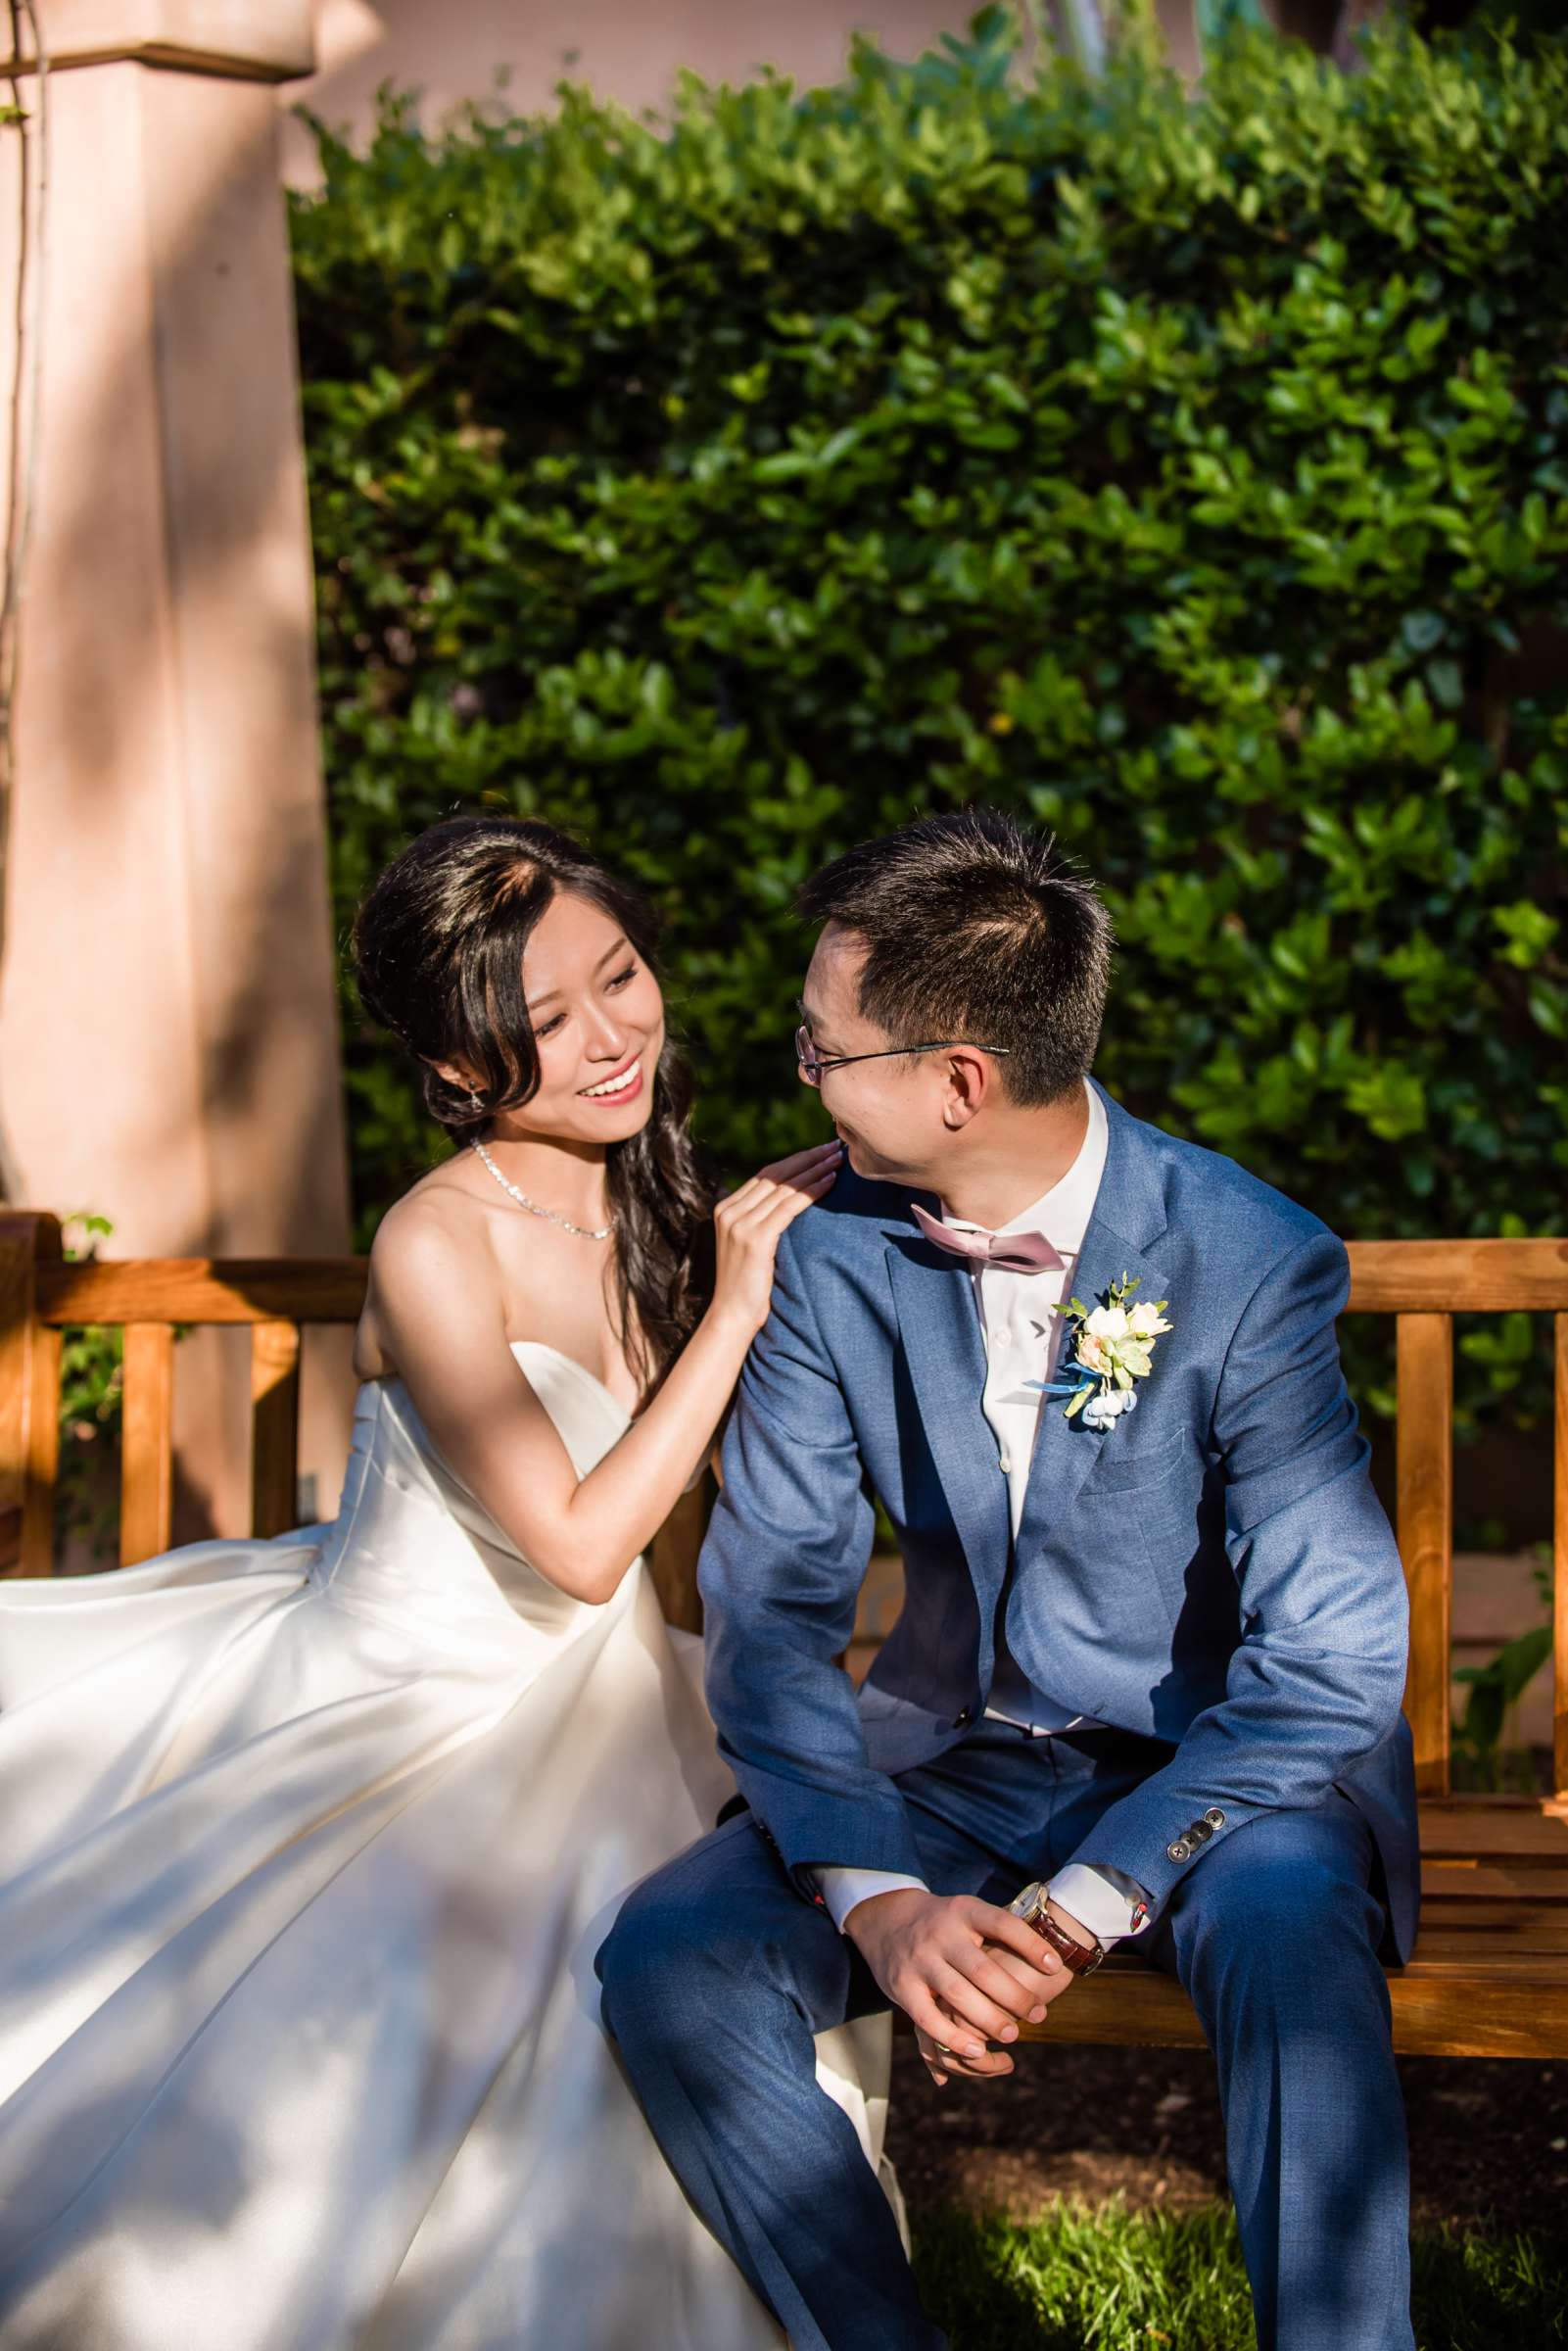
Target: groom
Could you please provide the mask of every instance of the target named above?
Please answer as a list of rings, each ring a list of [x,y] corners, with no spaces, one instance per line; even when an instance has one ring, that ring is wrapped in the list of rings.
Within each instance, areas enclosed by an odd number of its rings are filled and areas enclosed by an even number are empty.
[[[781,1246],[772,1317],[753,1349],[724,1454],[724,1488],[702,1558],[711,1707],[747,1806],[633,1895],[600,1955],[605,2016],[653,2130],[686,2190],[801,2351],[923,2351],[944,2340],[922,2310],[889,2207],[846,2118],[814,2082],[813,2033],[888,2002],[907,2010],[936,2076],[1010,2073],[1006,2044],[1121,1941],[1186,1987],[1217,2059],[1232,2184],[1264,2351],[1410,2351],[1404,2130],[1380,1954],[1406,1955],[1416,1927],[1417,1858],[1410,1750],[1400,1712],[1407,1648],[1404,1583],[1339,1366],[1334,1326],[1349,1290],[1344,1248],[1313,1217],[1227,1162],[1133,1120],[1088,1079],[1105,1003],[1111,934],[1098,897],[1013,818],[982,809],[927,819],[847,853],[806,888],[802,910],[825,926],[806,980],[798,1056],[845,1144],[851,1172]],[[874,1493],[894,1524],[906,1570],[906,1605],[858,1699],[840,1668],[872,1542]],[[1041,1933],[1003,1907],[1031,1880],[1051,1895]],[[1053,1308],[1116,1304],[1090,1334]],[[1043,2054],[1028,2094],[1052,2096]]]

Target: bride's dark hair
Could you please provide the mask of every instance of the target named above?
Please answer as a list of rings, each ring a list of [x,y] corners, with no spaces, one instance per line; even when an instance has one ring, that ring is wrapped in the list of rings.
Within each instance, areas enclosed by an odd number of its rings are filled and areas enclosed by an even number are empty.
[[[544,822],[456,816],[421,833],[382,873],[359,907],[353,943],[362,1003],[418,1060],[426,1107],[435,1121],[458,1143],[484,1136],[499,1113],[527,1104],[540,1082],[540,1062],[522,983],[525,947],[556,892],[567,891],[595,905],[618,924],[643,962],[656,971],[657,920],[646,897],[571,839]],[[668,1035],[654,1076],[651,1117],[639,1132],[606,1148],[607,1190],[616,1231],[615,1279],[623,1344],[644,1386],[655,1385],[689,1337],[711,1295],[713,1182],[699,1164],[688,1130],[693,1084],[688,1063]],[[472,1071],[474,1091],[440,1075],[438,1061]]]

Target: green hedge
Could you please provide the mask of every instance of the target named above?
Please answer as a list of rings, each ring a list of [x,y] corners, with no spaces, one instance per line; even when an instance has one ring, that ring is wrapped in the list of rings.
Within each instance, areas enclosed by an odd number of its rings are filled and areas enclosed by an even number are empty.
[[[1101,1073],[1136,1110],[1236,1156],[1355,1235],[1561,1229],[1568,1146],[1568,965],[1563,928],[1568,775],[1568,57],[1382,40],[1352,78],[1272,40],[1233,48],[1196,103],[1136,56],[1094,91],[1064,66],[1024,80],[998,8],[970,36],[907,69],[863,49],[843,86],[802,94],[774,77],[719,93],[690,84],[664,133],[571,91],[550,121],[476,119],[433,138],[397,103],[363,157],[324,139],[325,191],[294,207],[335,885],[343,921],[367,877],[410,829],[476,802],[562,820],[649,884],[667,908],[677,1012],[700,1056],[706,1136],[738,1169],[816,1131],[787,1052],[804,943],[786,910],[796,881],[843,843],[927,808],[983,796],[1034,812],[1105,884],[1122,944]],[[366,1228],[428,1152],[404,1076],[349,1012],[356,1200]],[[1523,1325],[1474,1333],[1478,1380],[1508,1388],[1530,1353]]]

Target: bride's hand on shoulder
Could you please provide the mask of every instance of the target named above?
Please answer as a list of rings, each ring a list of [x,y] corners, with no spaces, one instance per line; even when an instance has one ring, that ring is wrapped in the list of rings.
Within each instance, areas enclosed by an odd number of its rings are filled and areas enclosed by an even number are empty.
[[[768,1319],[778,1242],[790,1223],[831,1188],[842,1163],[842,1145],[834,1138],[765,1167],[718,1204],[715,1210],[716,1261],[713,1313],[743,1331],[748,1343]]]

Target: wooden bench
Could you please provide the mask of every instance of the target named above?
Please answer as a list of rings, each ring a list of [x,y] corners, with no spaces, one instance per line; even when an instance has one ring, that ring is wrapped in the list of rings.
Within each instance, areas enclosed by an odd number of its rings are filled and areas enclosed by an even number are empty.
[[[0,1212],[0,1512],[15,1514],[15,1572],[30,1577],[53,1574],[62,1339],[68,1325],[118,1325],[122,1331],[123,1367],[119,1564],[134,1564],[170,1547],[173,1498],[173,1387],[176,1331],[202,1327],[250,1327],[252,1373],[251,1534],[266,1538],[297,1526],[299,1376],[303,1328],[356,1324],[368,1278],[365,1259],[63,1261],[60,1223],[49,1214]],[[699,1487],[680,1502],[652,1547],[649,1566],[668,1619],[689,1631],[701,1628],[694,1571],[710,1497]]]
[[[1411,1600],[1412,1644],[1406,1699],[1420,1793],[1425,1899],[1420,1943],[1409,1967],[1390,1977],[1397,2045],[1409,2054],[1568,2058],[1568,1239],[1351,1243],[1352,1311],[1396,1316],[1398,1391],[1398,1535]],[[354,1323],[364,1296],[364,1261],[140,1261],[63,1264],[58,1223],[47,1216],[0,1215],[0,1509],[19,1512],[18,1567],[26,1575],[52,1572],[61,1333],[71,1323],[120,1324],[125,1340],[119,1559],[128,1564],[166,1548],[170,1538],[172,1387],[176,1326],[242,1325],[251,1328],[253,1418],[252,1528],[262,1537],[296,1523],[296,1433],[301,1327]],[[1454,1797],[1449,1785],[1449,1673],[1452,1525],[1452,1318],[1455,1312],[1548,1312],[1555,1317],[1553,1796]],[[1196,2018],[1177,1986],[1121,1954],[1054,2010],[1050,2038],[1182,2046],[1202,2041]],[[699,1622],[694,1571],[705,1505],[689,1497],[653,1544],[652,1572],[668,1616],[690,1629]]]

